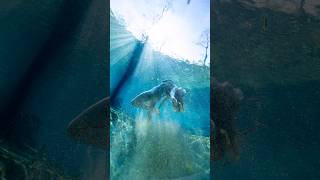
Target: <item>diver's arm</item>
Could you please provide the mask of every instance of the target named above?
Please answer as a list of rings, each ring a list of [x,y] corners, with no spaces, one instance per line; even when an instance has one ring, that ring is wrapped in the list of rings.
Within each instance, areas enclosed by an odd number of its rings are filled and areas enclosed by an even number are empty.
[[[177,102],[177,99],[175,97],[176,87],[172,88],[172,90],[170,92],[170,97],[173,101]]]

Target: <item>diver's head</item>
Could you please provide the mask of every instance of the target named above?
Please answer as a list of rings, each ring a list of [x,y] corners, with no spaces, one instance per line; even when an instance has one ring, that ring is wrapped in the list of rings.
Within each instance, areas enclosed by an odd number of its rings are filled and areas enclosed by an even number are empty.
[[[181,97],[185,96],[186,92],[187,91],[183,88],[180,87],[176,89],[176,91],[175,96],[183,98]]]
[[[176,89],[174,97],[176,98],[172,100],[174,101],[172,101],[174,110],[178,112],[183,112],[184,110],[184,104],[183,97],[185,96],[186,92],[186,90],[180,87]]]

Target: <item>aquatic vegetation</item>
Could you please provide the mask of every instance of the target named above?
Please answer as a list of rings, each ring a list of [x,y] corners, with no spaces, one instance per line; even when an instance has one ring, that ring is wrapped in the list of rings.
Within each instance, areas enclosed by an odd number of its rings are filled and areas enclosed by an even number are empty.
[[[38,150],[38,145],[36,139],[40,125],[40,121],[39,117],[31,113],[19,112],[11,121],[11,129],[7,132],[5,137],[0,140],[0,179],[3,180],[9,179],[8,180],[14,179],[21,180],[33,180],[52,179],[67,180],[71,179],[59,169],[57,165],[52,162],[42,150]]]
[[[124,162],[129,158],[129,155],[132,150],[133,144],[135,144],[135,138],[133,129],[134,125],[134,120],[130,117],[124,113],[111,109],[110,114],[110,149],[110,168],[111,176],[117,176],[117,174],[121,173],[121,171],[123,167]]]
[[[176,178],[188,176],[199,173],[209,172],[209,164],[210,148],[209,137],[187,134],[183,131],[179,125],[173,121],[167,120],[149,121],[144,117],[142,113],[138,114],[136,119],[131,118],[122,111],[111,109],[111,120],[110,149],[111,177],[118,179],[128,179],[128,177],[135,179],[148,179],[152,178],[161,179]]]
[[[29,152],[16,150],[2,143],[0,145],[0,179],[2,180],[11,179],[32,180],[54,179],[63,180],[68,180],[75,179],[66,175],[55,165],[50,161],[45,156],[35,149],[31,148]]]

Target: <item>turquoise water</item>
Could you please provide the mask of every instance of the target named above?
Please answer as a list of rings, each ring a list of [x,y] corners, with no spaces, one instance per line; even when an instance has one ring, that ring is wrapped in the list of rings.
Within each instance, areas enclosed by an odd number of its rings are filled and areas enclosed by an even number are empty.
[[[136,67],[130,76],[127,77],[124,84],[117,94],[115,101],[112,107],[115,109],[111,126],[110,159],[111,157],[111,179],[166,179],[191,177],[195,175],[201,176],[207,180],[209,177],[209,156],[210,149],[209,145],[210,125],[209,119],[210,111],[209,67],[190,64],[184,61],[175,59],[155,51],[151,47],[147,42],[140,42],[131,35],[120,22],[111,15],[110,55],[111,59],[110,65],[111,71],[110,75],[111,89],[111,95],[115,93],[117,85],[122,82],[122,77],[127,75],[128,69],[133,68],[129,61],[137,61]],[[161,108],[159,114],[153,115],[152,121],[148,121],[146,113],[132,106],[130,102],[134,97],[142,92],[150,89],[163,81],[168,79],[173,81],[176,85],[185,88],[188,94],[184,97],[185,103],[185,112],[174,112],[170,102],[166,102]],[[141,51],[137,52],[137,48],[141,48]],[[118,115],[125,114],[125,116]]]
[[[46,179],[47,175],[38,173],[54,170],[55,175],[61,175],[68,179],[105,179],[108,161],[106,151],[86,144],[78,143],[67,136],[66,130],[71,120],[86,108],[105,97],[108,89],[108,67],[106,46],[107,24],[105,13],[105,1],[93,1],[69,2],[48,0],[30,3],[13,1],[6,2],[2,12],[5,17],[0,29],[1,59],[0,73],[1,95],[1,126],[0,169],[1,173],[6,172],[7,179],[26,179],[23,164],[33,164],[33,168],[43,165],[40,171],[27,168],[31,178]],[[240,159],[233,161],[223,159],[212,163],[213,179],[284,179],[319,179],[320,165],[318,155],[320,137],[318,132],[319,128],[320,76],[320,25],[319,16],[308,12],[290,13],[277,9],[256,7],[239,3],[244,2],[250,3],[255,1],[231,1],[215,0],[212,21],[212,62],[211,69],[216,79],[222,82],[226,81],[243,92],[243,99],[236,115],[235,124],[239,142]],[[110,171],[113,177],[125,178],[130,175],[141,179],[155,176],[160,178],[185,177],[196,179],[207,178],[208,162],[209,107],[208,94],[209,68],[191,65],[147,50],[144,60],[137,66],[136,73],[130,78],[121,91],[115,107],[111,127],[114,134],[112,142]],[[171,107],[168,103],[153,123],[148,124],[140,113],[127,102],[138,93],[154,86],[164,79],[172,79],[180,86],[187,88],[190,93],[186,98],[186,112],[181,114],[171,111]],[[138,42],[120,26],[115,26],[116,20],[111,17],[111,33],[112,69],[111,86],[115,87],[126,69],[127,61]],[[6,163],[21,159],[25,161],[14,165]],[[309,0],[305,3],[317,3],[317,0]],[[180,163],[184,166],[173,167]],[[3,158],[9,154],[9,160]]]

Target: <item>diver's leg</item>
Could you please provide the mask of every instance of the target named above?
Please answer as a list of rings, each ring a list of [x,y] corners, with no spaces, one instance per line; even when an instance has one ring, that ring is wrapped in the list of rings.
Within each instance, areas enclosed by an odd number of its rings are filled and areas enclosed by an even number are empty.
[[[152,101],[150,104],[148,112],[148,119],[151,120],[152,119],[152,115],[153,113],[157,113],[157,115],[159,111],[156,109],[155,104],[156,106],[156,101]]]
[[[152,97],[152,93],[150,91],[146,91],[144,92],[143,92],[138,95],[132,100],[131,99],[131,104],[139,108],[148,109],[149,109],[148,105],[146,103],[148,100],[149,102]]]

